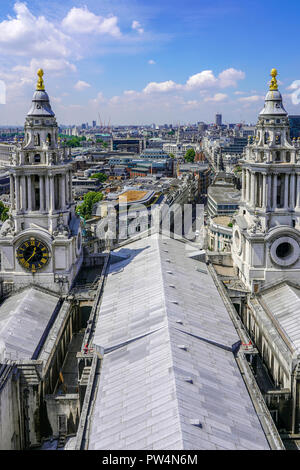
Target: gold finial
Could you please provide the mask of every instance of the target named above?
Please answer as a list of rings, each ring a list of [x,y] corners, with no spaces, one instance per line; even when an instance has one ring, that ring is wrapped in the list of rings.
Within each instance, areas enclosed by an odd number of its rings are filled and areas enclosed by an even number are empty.
[[[37,84],[37,90],[43,90],[45,89],[44,84],[44,82],[43,77],[44,73],[43,69],[39,69],[37,73],[37,74],[39,78]]]
[[[272,78],[270,84],[270,90],[277,90],[278,88],[277,80],[276,78],[277,74],[277,71],[274,67],[271,71],[271,74]]]

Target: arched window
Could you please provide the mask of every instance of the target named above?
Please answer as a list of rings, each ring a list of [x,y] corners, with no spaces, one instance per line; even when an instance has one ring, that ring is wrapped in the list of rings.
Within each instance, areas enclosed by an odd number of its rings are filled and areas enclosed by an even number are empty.
[[[280,155],[280,151],[276,151],[275,156],[275,161],[277,161],[277,162],[281,160]]]
[[[47,141],[48,145],[51,145],[51,135],[49,132],[47,136]]]
[[[40,163],[41,161],[41,159],[40,154],[36,154],[34,157],[34,163]]]
[[[269,134],[270,133],[266,132],[264,134],[264,143],[266,144],[268,142]]]
[[[290,152],[286,152],[286,162],[290,162],[291,160]]]

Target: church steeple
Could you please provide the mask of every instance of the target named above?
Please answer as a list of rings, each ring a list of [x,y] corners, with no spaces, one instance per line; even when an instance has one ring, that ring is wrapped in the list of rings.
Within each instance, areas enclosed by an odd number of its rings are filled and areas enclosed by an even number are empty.
[[[44,245],[48,247],[49,258],[45,265],[32,262],[36,255],[28,256],[29,268],[25,265],[20,267],[18,262],[15,267],[17,272],[23,268],[31,269],[33,274],[41,269],[49,285],[52,289],[56,278],[59,273],[65,274],[67,280],[71,282],[76,272],[81,252],[81,240],[79,219],[76,214],[72,191],[72,163],[70,149],[61,146],[58,137],[58,127],[55,115],[51,108],[49,97],[45,89],[42,68],[38,72],[38,80],[31,107],[26,117],[24,129],[25,137],[23,142],[15,145],[11,155],[9,168],[11,184],[11,219],[3,225],[0,235],[0,249],[2,242],[8,246],[15,252],[18,260],[22,251],[18,242],[22,240],[38,240],[36,247]],[[15,277],[14,282],[23,278],[21,275]],[[27,273],[26,280],[33,281]],[[11,253],[9,258],[14,260]]]
[[[277,81],[277,70],[272,68],[271,73],[272,78],[265,99],[264,107],[259,114],[254,137],[250,137],[242,161],[242,189],[240,209],[234,227],[233,257],[239,270],[239,274],[252,289],[256,278],[261,282],[267,280],[271,272],[278,272],[278,276],[286,275],[288,267],[295,263],[300,254],[300,247],[295,245],[295,239],[300,240],[300,157],[298,144],[291,142],[288,115],[283,104]],[[281,236],[280,232],[293,234],[292,239]],[[273,243],[276,234],[279,250]],[[293,275],[296,272],[293,267]]]

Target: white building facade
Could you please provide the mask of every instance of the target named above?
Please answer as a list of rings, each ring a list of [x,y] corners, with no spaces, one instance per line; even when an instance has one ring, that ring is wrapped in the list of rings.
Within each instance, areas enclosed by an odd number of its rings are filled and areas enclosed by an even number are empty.
[[[75,212],[72,191],[72,164],[69,152],[66,148],[60,146],[56,119],[51,107],[48,96],[44,89],[43,73],[40,69],[37,88],[34,94],[31,108],[26,118],[24,142],[17,144],[12,151],[8,168],[10,175],[10,191],[11,207],[10,218],[3,224],[0,234],[1,265],[0,276],[4,283],[19,288],[31,284],[39,285],[60,292],[67,292],[80,267],[82,256],[82,247],[80,221]]]
[[[259,115],[255,135],[249,138],[244,157],[241,161],[242,169],[242,192],[239,212],[235,219],[233,227],[233,260],[240,277],[252,292],[258,292],[261,288],[282,280],[289,280],[299,284],[300,278],[300,152],[299,145],[290,139],[289,123],[287,113],[283,106],[281,94],[278,90],[276,78],[277,73],[274,68],[271,73],[272,77],[270,88],[266,96],[264,107]]]

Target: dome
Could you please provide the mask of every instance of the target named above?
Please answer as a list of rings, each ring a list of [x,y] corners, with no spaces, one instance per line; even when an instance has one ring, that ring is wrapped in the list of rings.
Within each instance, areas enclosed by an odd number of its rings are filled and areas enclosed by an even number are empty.
[[[51,108],[51,107],[48,94],[43,90],[36,90],[34,93],[32,100],[32,105],[27,115],[28,116],[49,116],[54,117],[55,115]]]
[[[32,101],[49,101],[49,97],[47,93],[43,90],[44,91],[36,90],[33,96]]]
[[[44,88],[44,82],[42,77],[44,73],[42,69],[39,69],[38,74],[39,78],[37,83],[37,87],[32,99],[32,105],[27,115],[31,117],[54,117],[55,115],[51,108],[49,97],[47,93]]]
[[[283,106],[281,93],[278,90],[277,79],[276,81],[277,70],[272,68],[271,74],[272,78],[269,91],[266,94],[264,107],[260,113],[260,116],[268,115],[269,116],[275,115],[276,116],[282,115],[287,116],[287,113]]]
[[[287,113],[283,106],[282,100],[282,96],[278,90],[273,90],[275,91],[269,90],[266,95],[264,107],[260,113],[260,117],[262,115],[268,115],[272,116],[273,115],[277,116],[281,115],[287,116]]]

